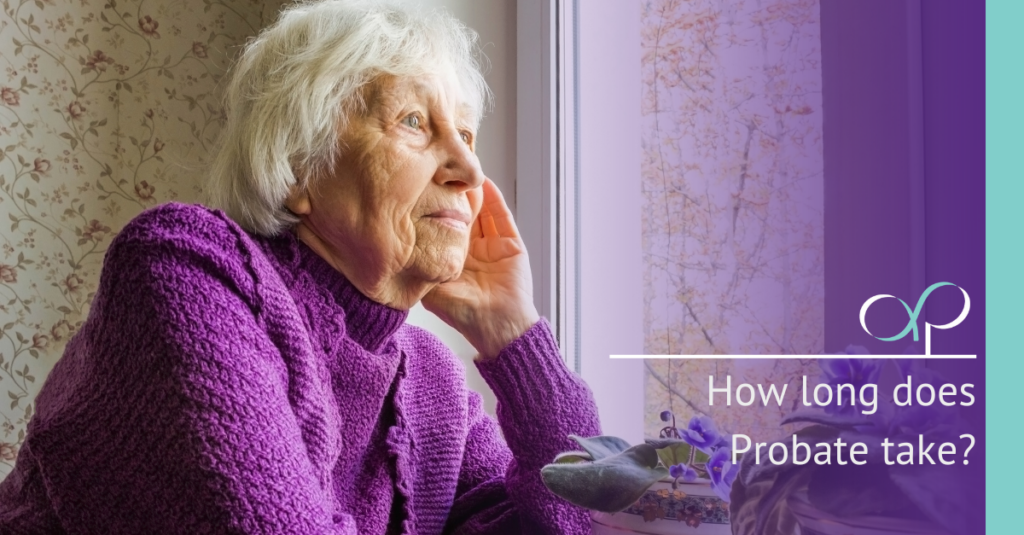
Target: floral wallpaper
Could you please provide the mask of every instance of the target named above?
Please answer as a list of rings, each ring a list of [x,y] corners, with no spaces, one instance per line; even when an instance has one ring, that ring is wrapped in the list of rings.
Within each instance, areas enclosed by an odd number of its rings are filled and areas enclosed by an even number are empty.
[[[647,354],[816,354],[823,350],[824,275],[823,186],[820,37],[818,0],[646,0],[642,5],[642,146],[645,348]],[[667,408],[687,421],[693,414],[709,414],[722,429],[764,440],[781,432],[777,423],[791,407],[726,409],[721,394],[714,407],[708,405],[708,376],[716,376],[716,387],[723,387],[728,374],[735,384],[790,383],[789,392],[798,391],[800,374],[816,375],[815,360],[647,360],[645,432],[653,437],[664,424],[657,415]]]
[[[230,61],[247,38],[272,21],[284,1],[232,0],[2,0],[0,19],[0,305],[0,398],[8,402],[0,404],[0,479],[10,472],[34,408],[33,399],[68,341],[87,315],[107,245],[126,222],[149,206],[170,200],[197,201],[202,190],[205,164],[225,117],[218,90]]]

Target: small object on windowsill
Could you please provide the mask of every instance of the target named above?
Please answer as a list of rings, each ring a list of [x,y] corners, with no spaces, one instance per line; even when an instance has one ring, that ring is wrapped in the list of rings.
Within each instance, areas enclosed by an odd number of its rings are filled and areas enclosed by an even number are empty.
[[[606,529],[626,530],[640,533],[669,535],[678,533],[717,534],[731,533],[729,519],[730,490],[739,468],[731,462],[728,437],[719,433],[712,420],[706,416],[693,416],[685,429],[679,429],[673,412],[663,411],[659,418],[668,424],[660,432],[659,439],[649,439],[643,444],[631,446],[623,439],[610,436],[585,437],[571,436],[583,450],[562,453],[541,471],[544,483],[553,493],[574,504],[591,510],[594,531],[597,535]]]

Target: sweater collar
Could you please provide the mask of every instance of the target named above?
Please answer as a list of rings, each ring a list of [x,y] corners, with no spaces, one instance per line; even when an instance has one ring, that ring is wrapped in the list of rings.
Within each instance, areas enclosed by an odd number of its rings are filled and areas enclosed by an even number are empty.
[[[409,311],[396,309],[372,300],[360,292],[346,277],[290,232],[283,232],[281,239],[287,241],[287,249],[291,250],[294,269],[293,275],[298,279],[298,274],[304,272],[308,274],[314,284],[327,290],[344,312],[347,336],[361,346],[374,353],[378,352],[405,322]]]

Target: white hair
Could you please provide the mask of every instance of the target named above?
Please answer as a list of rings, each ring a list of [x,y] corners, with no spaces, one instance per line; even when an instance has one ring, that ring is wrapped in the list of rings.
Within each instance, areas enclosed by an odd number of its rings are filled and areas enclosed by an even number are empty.
[[[442,10],[426,11],[391,0],[322,0],[301,2],[283,11],[278,21],[248,43],[234,67],[225,97],[228,117],[213,164],[207,194],[211,205],[222,210],[247,230],[270,236],[298,221],[283,205],[292,187],[307,188],[312,179],[331,170],[339,154],[339,132],[344,129],[347,114],[364,109],[360,89],[381,75],[410,76],[436,73],[445,68],[454,68],[479,119],[490,102],[490,93],[482,74],[476,33]]]

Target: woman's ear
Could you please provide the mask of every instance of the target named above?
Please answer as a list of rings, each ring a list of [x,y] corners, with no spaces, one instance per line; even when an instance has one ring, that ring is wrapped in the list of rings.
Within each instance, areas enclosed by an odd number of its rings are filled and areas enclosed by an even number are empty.
[[[311,210],[311,205],[308,192],[308,189],[295,183],[290,189],[288,196],[285,201],[286,208],[296,216],[308,215]]]

